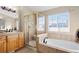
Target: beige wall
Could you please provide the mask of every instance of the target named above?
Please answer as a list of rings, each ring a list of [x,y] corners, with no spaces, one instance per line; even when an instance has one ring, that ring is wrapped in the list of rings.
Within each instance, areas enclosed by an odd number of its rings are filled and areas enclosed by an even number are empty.
[[[46,31],[48,34],[49,38],[56,39],[54,38],[58,39],[71,40],[72,41],[76,40],[75,35],[76,32],[79,27],[79,7],[75,7],[77,6],[73,7],[75,6],[68,7],[67,6],[63,7],[60,7],[52,9],[46,11],[40,12],[46,16]],[[48,32],[48,27],[47,26],[48,22],[47,15],[51,14],[55,14],[65,12],[63,11],[68,11],[70,14],[70,32]]]

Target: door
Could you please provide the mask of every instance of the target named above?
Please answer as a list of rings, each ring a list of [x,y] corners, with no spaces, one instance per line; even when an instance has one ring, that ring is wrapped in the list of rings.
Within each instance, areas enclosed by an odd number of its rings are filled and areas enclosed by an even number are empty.
[[[33,36],[35,35],[35,20],[34,15],[30,15],[29,18],[29,22],[28,20],[29,26],[28,24],[29,34],[29,41],[33,40]]]
[[[0,53],[4,52],[3,43],[4,42],[0,41]]]
[[[6,52],[6,40],[1,40],[0,43],[0,53]]]
[[[24,40],[25,42],[24,37],[24,33],[20,32],[22,33],[19,33],[19,41],[18,39],[19,43],[19,48],[25,47],[24,46]]]
[[[8,35],[7,40],[7,50],[8,52],[12,52],[16,50],[17,49],[16,46],[17,39],[18,35]]]
[[[24,34],[25,44],[29,44],[29,29],[28,24],[29,16],[28,15],[24,17]]]
[[[32,15],[25,16],[24,20],[25,24],[24,23],[25,27],[25,33],[24,31],[25,35],[25,43],[29,45],[29,42],[34,38],[32,37],[36,34],[35,27],[35,15],[34,14],[30,14]]]

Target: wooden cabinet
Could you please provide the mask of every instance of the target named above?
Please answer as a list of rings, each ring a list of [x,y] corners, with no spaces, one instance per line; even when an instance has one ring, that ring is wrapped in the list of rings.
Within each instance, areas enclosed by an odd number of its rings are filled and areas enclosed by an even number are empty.
[[[5,33],[5,37],[4,34],[2,37],[0,34],[0,53],[7,52],[14,52],[19,49],[23,47],[24,45],[24,34],[21,32],[18,33],[18,32],[14,33]]]
[[[24,45],[24,34],[21,32],[20,34],[19,32],[18,39],[19,37],[18,42],[19,48],[23,47]]]
[[[17,46],[18,42],[17,44],[18,36],[18,34],[14,34],[16,35],[8,35],[7,38],[7,52],[14,52],[18,47]]]
[[[24,36],[22,32],[18,33],[16,33],[11,35],[7,35],[7,52],[14,52],[24,46]]]
[[[5,53],[6,51],[6,36],[5,38],[3,37],[1,38],[0,39],[0,53]]]

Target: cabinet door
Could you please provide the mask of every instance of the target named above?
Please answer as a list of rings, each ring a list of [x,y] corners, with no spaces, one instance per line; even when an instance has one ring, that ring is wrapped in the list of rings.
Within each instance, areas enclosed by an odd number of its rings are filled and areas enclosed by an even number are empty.
[[[6,39],[3,43],[3,47],[5,53],[6,51]]]
[[[5,40],[1,40],[0,43],[0,53],[6,52],[6,41]]]
[[[1,54],[4,50],[3,46],[3,42],[1,40],[0,43],[0,52]]]
[[[19,40],[18,38],[19,42],[19,48],[23,47],[24,45],[24,37],[23,33],[19,33]]]
[[[15,42],[16,46],[16,47],[14,48],[19,49],[19,45],[18,42],[19,44],[18,37],[17,35],[16,40],[16,44]]]
[[[7,48],[8,52],[11,52],[16,50],[16,41],[18,36],[16,35],[10,35],[9,37],[8,35],[7,42]],[[18,44],[18,43],[17,42],[17,44]]]

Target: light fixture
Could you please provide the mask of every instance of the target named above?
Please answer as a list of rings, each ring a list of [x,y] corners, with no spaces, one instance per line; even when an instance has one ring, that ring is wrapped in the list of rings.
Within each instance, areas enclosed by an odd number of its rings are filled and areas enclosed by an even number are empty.
[[[15,12],[17,11],[12,8],[4,6],[1,6],[2,9],[10,12],[17,13]]]

